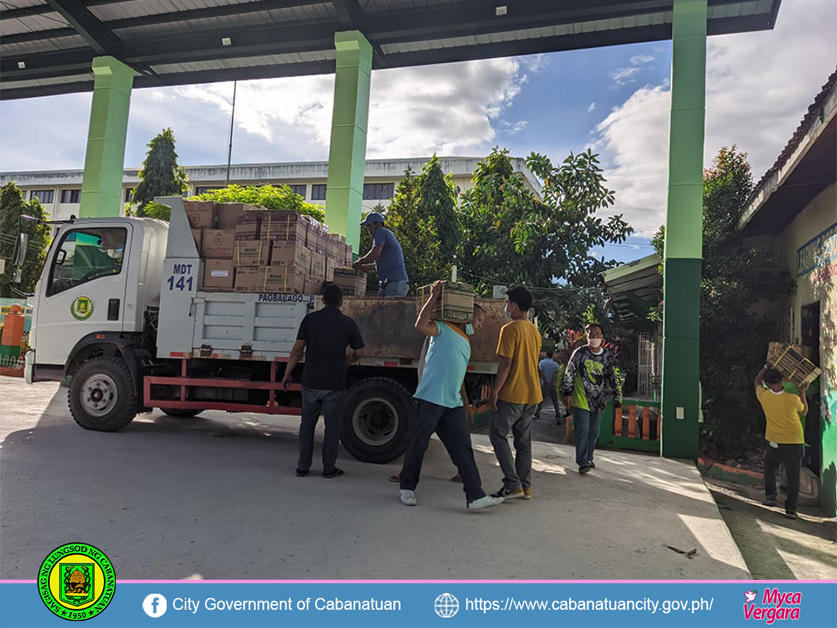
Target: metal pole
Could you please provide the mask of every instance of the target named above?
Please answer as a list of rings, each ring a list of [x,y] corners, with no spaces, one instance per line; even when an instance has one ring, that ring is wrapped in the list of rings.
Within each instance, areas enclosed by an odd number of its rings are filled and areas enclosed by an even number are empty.
[[[229,141],[227,165],[225,183],[225,187],[229,185],[230,175],[232,145],[233,139],[234,121],[237,85],[237,81],[234,81],[234,88],[233,92],[231,116],[229,136]]]

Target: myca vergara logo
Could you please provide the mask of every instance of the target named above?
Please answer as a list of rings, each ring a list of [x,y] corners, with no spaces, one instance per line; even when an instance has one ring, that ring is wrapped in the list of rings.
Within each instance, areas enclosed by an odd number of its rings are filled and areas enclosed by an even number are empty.
[[[745,593],[744,615],[746,620],[764,621],[768,624],[772,624],[778,620],[800,620],[801,592],[783,593],[774,588],[764,590],[761,600],[758,599],[758,591],[750,590]]]
[[[40,597],[50,611],[61,618],[74,621],[87,620],[99,614],[106,608],[113,598],[116,581],[113,566],[107,557],[98,549],[90,545],[82,543],[70,543],[61,546],[52,551],[41,566],[38,577],[38,586]]]

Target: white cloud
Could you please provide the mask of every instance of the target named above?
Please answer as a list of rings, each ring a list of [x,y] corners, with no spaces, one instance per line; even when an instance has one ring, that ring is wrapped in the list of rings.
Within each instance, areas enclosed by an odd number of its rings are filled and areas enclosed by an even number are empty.
[[[610,73],[610,76],[613,80],[616,86],[622,86],[626,84],[634,82],[632,78],[642,70],[638,67],[626,67],[624,68],[619,68],[613,72]]]
[[[655,59],[655,56],[645,55],[635,55],[630,58],[630,63],[633,65],[640,65],[649,63]]]
[[[735,144],[749,156],[756,182],[779,154],[828,76],[834,71],[837,60],[837,43],[832,26],[837,22],[837,5],[831,0],[784,0],[775,30],[713,37],[708,39],[706,123],[704,164],[708,166],[721,147]],[[641,234],[650,235],[664,222],[666,205],[670,93],[667,82],[638,89],[620,106],[615,107],[595,131],[592,144],[601,152],[610,186],[616,190],[616,211],[624,211],[626,220]]]
[[[512,135],[517,133],[521,131],[526,128],[529,124],[527,120],[522,120],[515,123],[510,122],[502,119],[499,123],[500,128],[507,134]]]
[[[594,101],[595,102],[591,102],[587,110],[588,113],[593,112],[596,108],[596,102]]]

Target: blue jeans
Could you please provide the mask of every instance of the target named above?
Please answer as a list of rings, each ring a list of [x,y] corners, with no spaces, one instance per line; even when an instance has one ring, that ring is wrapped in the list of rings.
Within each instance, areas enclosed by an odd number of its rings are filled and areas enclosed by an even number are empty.
[[[412,428],[411,436],[400,475],[400,488],[406,490],[415,490],[418,484],[424,456],[432,434],[436,432],[449,454],[452,461],[459,471],[467,501],[471,502],[485,496],[481,484],[481,480],[474,456],[467,418],[463,407],[449,408],[418,399],[418,405]]]
[[[589,462],[593,462],[594,451],[599,434],[602,410],[593,411],[572,407],[572,413],[573,417],[576,447],[576,462],[579,467],[587,466]]]
[[[400,281],[391,281],[379,289],[378,296],[385,297],[401,297],[406,296],[409,289],[409,284],[407,280]]]
[[[504,488],[514,491],[524,488],[530,488],[531,484],[532,451],[531,438],[531,422],[538,406],[537,404],[516,404],[499,400],[498,409],[491,417],[489,427],[489,438],[504,476],[503,480]],[[515,453],[513,457],[508,441],[508,433],[512,431]]]
[[[313,389],[302,387],[302,415],[299,433],[299,458],[297,469],[304,472],[309,470],[312,463],[315,428],[321,414],[325,416],[325,431],[322,451],[323,473],[327,474],[334,471],[339,449],[340,421],[345,390],[337,390]]]

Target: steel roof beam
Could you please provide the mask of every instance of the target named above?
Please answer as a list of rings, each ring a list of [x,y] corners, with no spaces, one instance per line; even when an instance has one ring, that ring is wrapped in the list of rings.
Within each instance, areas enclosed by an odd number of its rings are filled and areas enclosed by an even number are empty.
[[[48,4],[68,22],[85,40],[98,55],[105,55],[120,56],[123,42],[89,12],[85,6],[70,0],[47,0]]]

